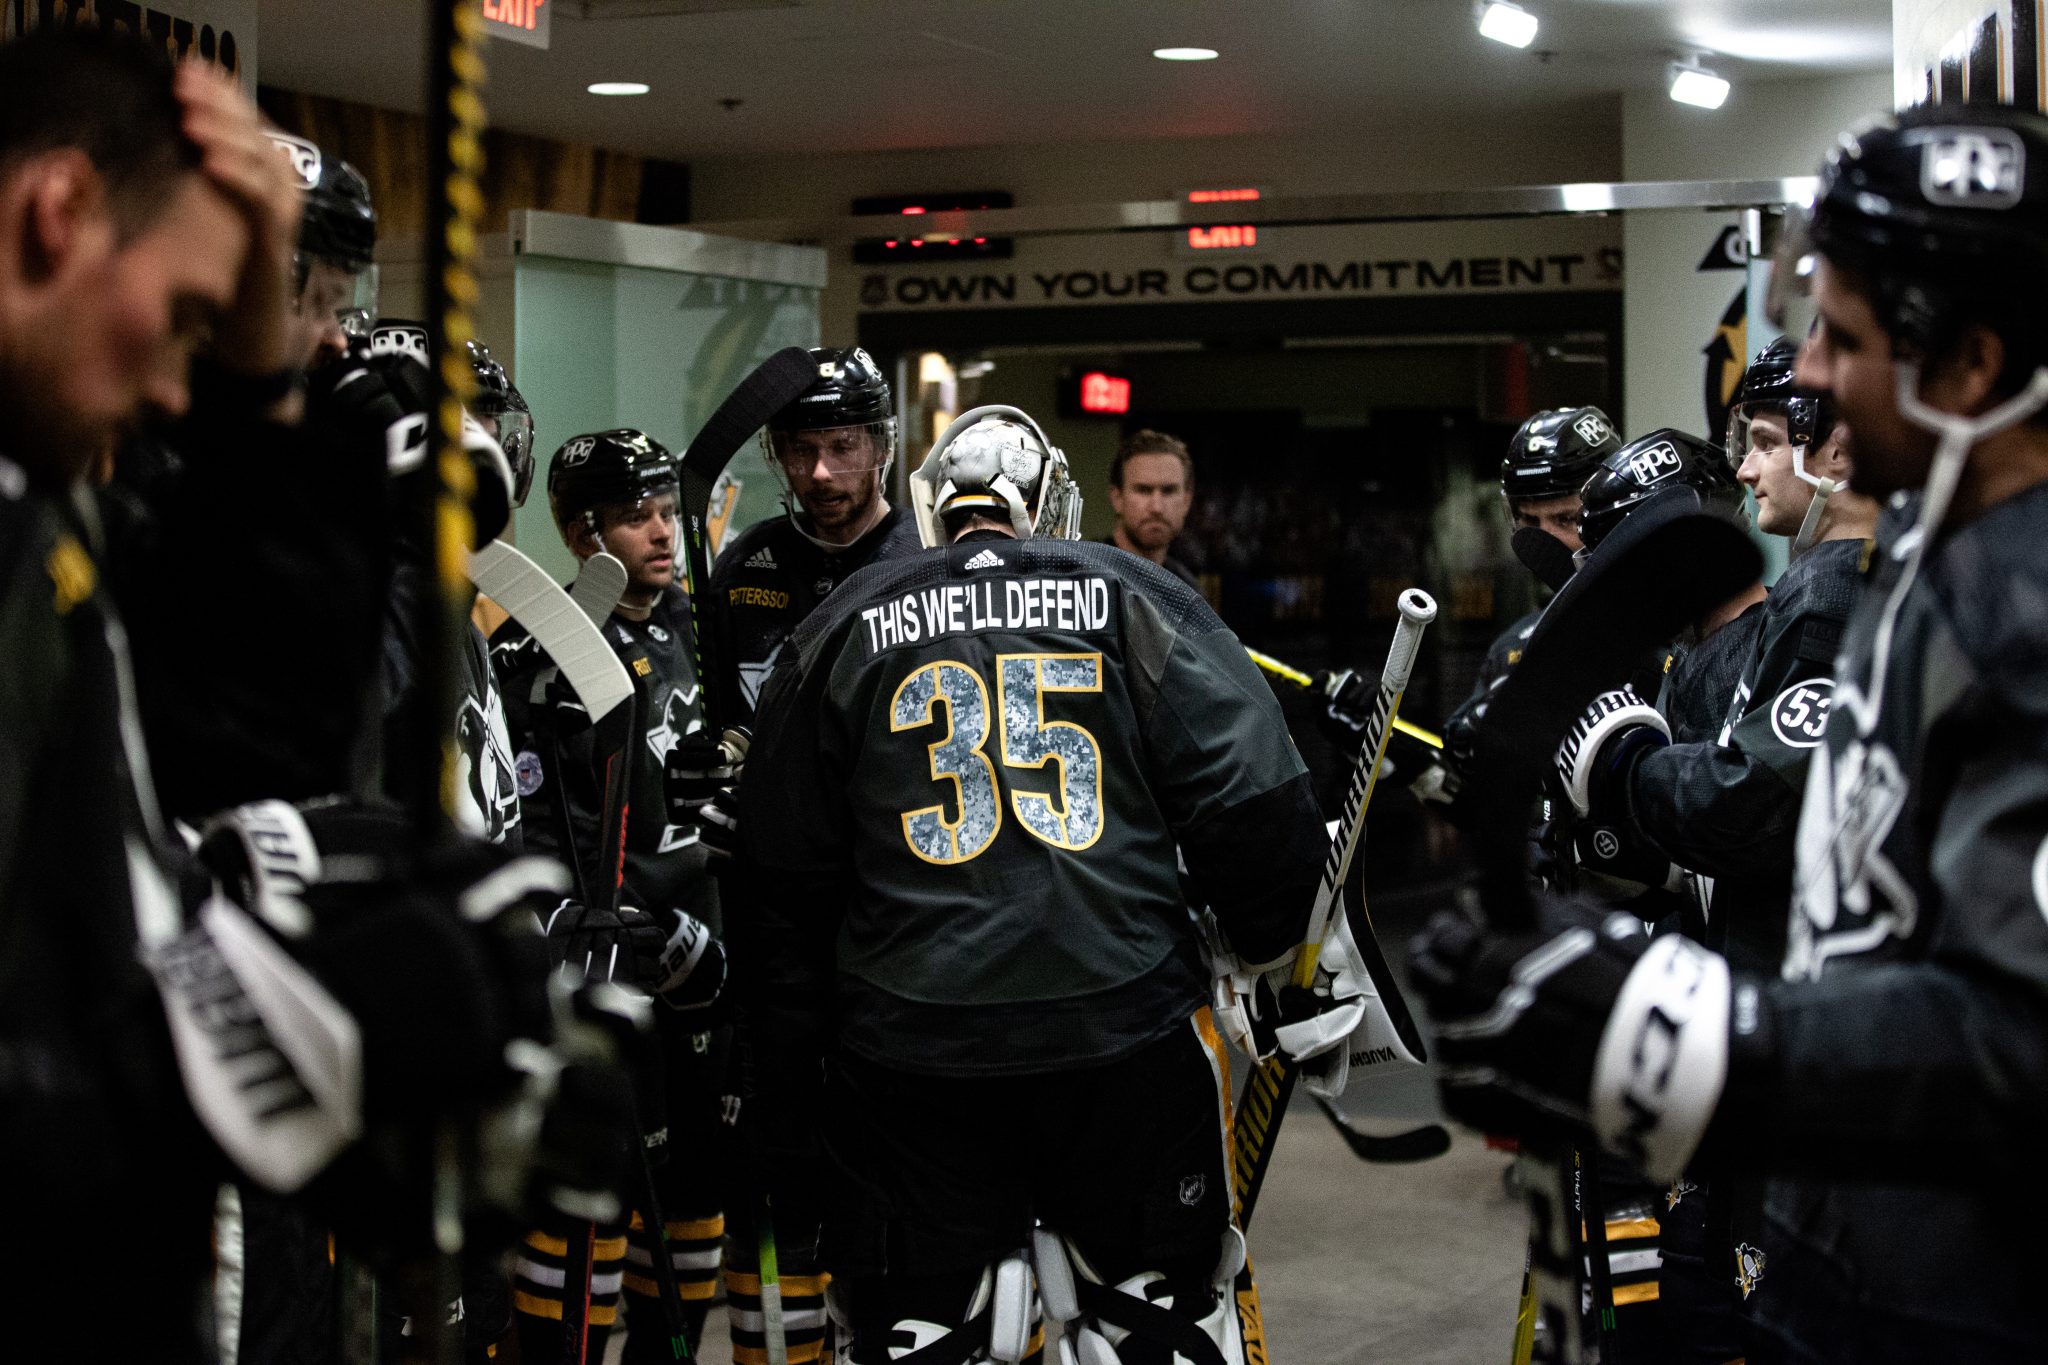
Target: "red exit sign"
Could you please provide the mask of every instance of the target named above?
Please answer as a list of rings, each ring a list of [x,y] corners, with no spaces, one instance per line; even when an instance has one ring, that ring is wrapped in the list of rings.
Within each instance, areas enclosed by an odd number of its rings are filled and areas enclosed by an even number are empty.
[[[1194,213],[1186,213],[1182,221],[1195,220],[1193,224],[1182,229],[1173,239],[1173,253],[1182,256],[1199,256],[1221,251],[1252,254],[1270,246],[1270,242],[1262,243],[1260,229],[1253,224],[1202,222]],[[1181,190],[1178,197],[1184,208],[1228,213],[1233,206],[1257,204],[1271,196],[1263,187],[1223,185]]]
[[[1127,378],[1115,376],[1099,371],[1091,371],[1083,374],[1080,379],[1079,404],[1082,411],[1095,414],[1120,415],[1130,411],[1131,381]]]
[[[552,7],[548,0],[482,0],[482,13],[488,33],[520,44],[546,49],[549,44],[550,16]]]
[[[1188,229],[1187,243],[1190,248],[1196,250],[1243,249],[1257,245],[1257,228],[1252,225],[1223,225],[1211,227],[1192,227]]]

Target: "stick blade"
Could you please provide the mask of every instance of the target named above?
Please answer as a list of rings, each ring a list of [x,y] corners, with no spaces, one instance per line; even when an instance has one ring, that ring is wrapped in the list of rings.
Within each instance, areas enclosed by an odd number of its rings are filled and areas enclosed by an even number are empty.
[[[1576,565],[1571,551],[1556,537],[1534,527],[1525,526],[1516,528],[1511,539],[1511,547],[1518,560],[1542,582],[1554,591],[1561,590],[1575,573]]]
[[[731,391],[687,446],[682,459],[682,473],[703,478],[707,489],[733,454],[777,413],[801,396],[819,377],[817,363],[803,347],[787,347],[768,356]]]
[[[1378,1164],[1405,1164],[1432,1159],[1447,1152],[1451,1145],[1451,1134],[1441,1124],[1429,1123],[1405,1132],[1385,1135],[1367,1133],[1356,1129],[1338,1105],[1321,1095],[1315,1095],[1316,1102],[1337,1130],[1349,1149],[1362,1160]]]
[[[601,552],[583,563],[570,595],[576,604],[595,625],[602,628],[617,607],[628,584],[628,575],[622,561],[607,552]]]
[[[1675,637],[1685,626],[1757,581],[1762,571],[1761,554],[1743,529],[1727,517],[1703,510],[1693,490],[1674,488],[1636,509],[1555,596],[1531,636],[1523,656],[1491,696],[1463,785],[1472,796],[1466,808],[1480,856],[1481,890],[1489,915],[1504,923],[1525,923],[1529,911],[1524,842],[1526,817],[1558,742],[1596,694],[1620,682],[1646,653]]]

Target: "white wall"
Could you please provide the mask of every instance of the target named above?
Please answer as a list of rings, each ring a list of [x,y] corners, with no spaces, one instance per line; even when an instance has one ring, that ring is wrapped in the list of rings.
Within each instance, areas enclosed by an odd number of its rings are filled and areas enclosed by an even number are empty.
[[[846,214],[857,196],[947,190],[1007,189],[1020,207],[1168,198],[1189,187],[1250,184],[1289,194],[1445,189],[1615,179],[1623,169],[1616,102],[1591,100],[1575,116],[1554,121],[1438,123],[1418,128],[1342,131],[1306,137],[1260,136],[995,147],[840,156],[700,160],[692,164],[693,219],[706,227],[722,220]],[[835,252],[823,305],[824,336],[835,345],[853,340],[857,275],[843,249]]]
[[[1622,136],[1624,173],[1627,180],[1736,179],[1814,174],[1837,133],[1867,115],[1891,108],[1892,74],[1880,71],[1829,78],[1737,85],[1723,109],[1708,111],[1677,105],[1660,90],[1633,92],[1624,98]],[[1666,425],[1720,439],[1721,433],[1705,431],[1706,350],[1713,344],[1725,309],[1745,281],[1740,271],[1699,271],[1698,265],[1735,213],[1668,212],[1630,214],[1625,222],[1624,403],[1618,421],[1632,435]]]

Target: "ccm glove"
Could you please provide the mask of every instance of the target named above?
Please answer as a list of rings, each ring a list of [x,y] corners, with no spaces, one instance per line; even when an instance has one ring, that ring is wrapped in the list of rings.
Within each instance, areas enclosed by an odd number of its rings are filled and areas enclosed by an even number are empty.
[[[1657,1181],[1675,1179],[1699,1147],[1728,1077],[1733,984],[1727,961],[1679,935],[1650,939],[1637,918],[1579,901],[1538,896],[1535,928],[1505,933],[1458,911],[1440,912],[1410,946],[1410,969],[1437,1023],[1438,1084],[1447,1113],[1482,1132],[1541,1143],[1581,1141],[1586,1133]]]

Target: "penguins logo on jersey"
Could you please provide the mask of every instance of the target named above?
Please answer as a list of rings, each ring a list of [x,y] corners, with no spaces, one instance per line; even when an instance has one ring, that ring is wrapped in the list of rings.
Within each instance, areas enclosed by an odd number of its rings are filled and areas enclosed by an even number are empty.
[[[1676,1208],[1688,1194],[1695,1193],[1699,1187],[1694,1183],[1680,1176],[1666,1192],[1667,1212]]]
[[[1746,1243],[1740,1243],[1735,1250],[1737,1269],[1736,1282],[1745,1300],[1749,1297],[1763,1277],[1766,1263],[1765,1253]]]
[[[503,843],[510,829],[520,821],[514,762],[501,711],[492,695],[483,699],[465,696],[457,722],[459,795],[457,821],[463,828],[493,843]]]
[[[1780,694],[1772,704],[1771,723],[1774,734],[1782,743],[1793,748],[1811,748],[1820,744],[1824,735],[1835,686],[1830,679],[1818,678],[1795,684]]]
[[[700,688],[694,685],[686,691],[671,690],[664,701],[657,723],[647,730],[644,737],[659,769],[669,753],[684,736],[702,728],[702,719],[689,715],[689,709],[698,699]],[[701,832],[695,825],[664,824],[657,852],[668,852],[697,843]]]
[[[1818,979],[1829,957],[1871,951],[1889,939],[1909,938],[1917,923],[1917,895],[1881,848],[1907,802],[1907,785],[1901,768],[1890,749],[1858,738],[1837,755],[1824,746],[1815,750],[1797,837],[1794,905],[1783,975],[1788,979]]]
[[[757,707],[760,690],[773,670],[786,640],[778,643],[766,658],[756,663],[741,663],[738,667],[740,687],[750,707]]]

